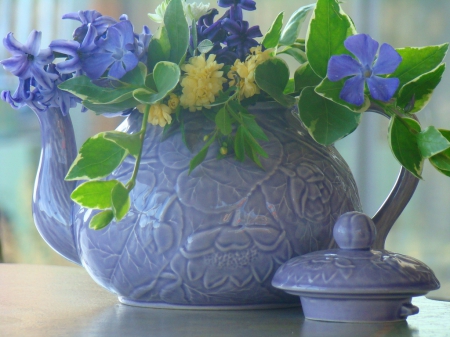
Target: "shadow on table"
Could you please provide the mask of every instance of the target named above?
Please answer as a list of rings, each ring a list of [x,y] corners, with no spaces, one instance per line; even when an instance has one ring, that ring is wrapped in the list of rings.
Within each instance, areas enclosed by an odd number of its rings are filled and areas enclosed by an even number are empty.
[[[300,308],[268,310],[236,311],[201,311],[154,309],[139,308],[118,304],[103,311],[93,318],[91,322],[85,325],[83,331],[76,332],[73,336],[81,336],[85,337],[96,336],[156,336],[161,337],[170,336],[197,337],[204,336],[211,337],[222,336],[245,337],[256,336],[260,337],[271,336],[312,336],[329,337],[375,336],[379,337],[388,336],[402,337],[413,336],[415,331],[407,326],[406,321],[390,323],[367,324],[337,323],[305,320]]]

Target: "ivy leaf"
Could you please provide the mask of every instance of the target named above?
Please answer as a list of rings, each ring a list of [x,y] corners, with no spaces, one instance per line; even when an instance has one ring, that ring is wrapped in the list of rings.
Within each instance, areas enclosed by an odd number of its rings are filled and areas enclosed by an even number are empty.
[[[124,185],[119,181],[112,190],[110,196],[110,201],[112,206],[112,210],[115,218],[119,221],[126,215],[130,207],[130,201],[129,192]]]
[[[112,141],[108,140],[104,138],[104,133],[100,133],[88,139],[81,147],[77,156],[71,166],[64,180],[89,180],[102,178],[112,173],[122,162],[127,155],[127,151]]]
[[[327,77],[314,89],[316,93],[326,98],[331,100],[336,103],[346,107],[354,112],[363,112],[367,110],[370,105],[370,101],[366,94],[364,97],[365,99],[363,104],[361,106],[357,106],[349,103],[343,100],[339,97],[345,83],[346,79],[343,79],[339,81],[335,82],[330,81]]]
[[[306,53],[301,49],[293,46],[284,49],[278,54],[285,54],[289,55],[295,59],[295,60],[301,64],[307,62],[307,58]]]
[[[194,158],[190,161],[190,165],[188,174],[189,174],[199,165],[203,162],[206,157],[207,154],[210,146],[215,140],[217,136],[216,134],[210,138],[205,145]]]
[[[299,92],[303,89],[310,86],[313,87],[317,86],[322,80],[320,77],[315,74],[308,62],[305,62],[296,70],[294,75],[295,91],[293,92]]]
[[[430,163],[439,171],[444,174],[450,176],[450,149],[447,149],[429,158]],[[439,129],[440,134],[448,141],[450,141],[450,131],[448,130]]]
[[[127,151],[132,155],[136,157],[138,156],[140,151],[141,145],[141,135],[138,133],[132,134],[128,134],[123,132],[115,131],[109,131],[104,133],[104,138],[111,141],[115,143]]]
[[[417,135],[417,139],[419,148],[421,153],[424,158],[429,158],[449,148],[450,148],[450,142],[442,135],[440,131],[433,126],[429,126],[424,130]]]
[[[289,46],[293,44],[296,40],[299,35],[300,29],[302,24],[305,20],[307,15],[315,6],[315,4],[309,4],[311,5],[304,6],[300,8],[292,14],[281,35],[279,43],[281,45]]]
[[[153,74],[153,78],[156,88],[158,92],[153,94],[149,94],[151,93],[145,89],[138,89],[133,92],[133,95],[135,99],[144,104],[154,104],[160,101],[166,97],[176,86],[178,84],[181,72],[179,67],[177,64],[170,62],[162,61],[155,65]]]
[[[181,0],[171,0],[167,7],[164,17],[164,24],[167,30],[167,34],[170,45],[170,55],[168,60],[176,64],[180,64],[186,53],[188,48],[189,42],[189,28],[185,16],[183,6]]]
[[[264,47],[268,49],[277,47],[278,44],[281,36],[281,32],[283,24],[284,12],[280,12],[274,22],[272,24],[268,31],[265,35],[262,43]]]
[[[423,109],[427,104],[431,98],[432,94],[434,90],[440,82],[443,74],[445,70],[445,64],[442,64],[435,69],[418,77],[404,85],[400,90],[398,96],[397,105],[401,107],[406,107],[410,101],[414,98],[414,107],[407,113],[415,113]]]
[[[170,52],[171,48],[167,30],[165,26],[161,26],[158,31],[159,33],[159,37],[154,36],[151,40],[148,47],[148,62],[147,60],[148,69],[152,70],[158,62],[168,60],[170,56]]]
[[[405,168],[418,178],[422,179],[421,176],[424,160],[418,143],[418,137],[414,133],[410,131],[410,128],[419,134],[421,130],[420,124],[415,120],[408,118],[402,118],[394,115],[391,119],[388,132],[389,142],[392,151],[395,157],[399,162]]]
[[[345,107],[323,97],[317,94],[312,87],[307,87],[301,93],[298,106],[300,118],[308,130],[311,136],[319,143],[326,146],[330,145],[351,133],[356,129],[360,122],[362,114],[355,113]]]
[[[396,70],[387,77],[398,78],[400,81],[399,88],[401,88],[407,83],[411,81],[425,73],[429,72],[436,68],[443,60],[448,50],[448,43],[440,45],[417,48],[413,47],[401,48],[395,50],[402,56],[402,61]]]
[[[318,0],[312,17],[311,19],[306,42],[306,52],[309,63],[316,74],[322,78],[325,78],[327,74],[328,62],[331,56],[351,53],[344,47],[344,42],[347,37],[356,34],[356,30],[352,21],[342,10],[337,0]]]
[[[129,86],[140,87],[145,85],[145,81],[147,74],[147,68],[145,64],[141,62],[139,62],[137,67],[136,67],[132,70],[126,73],[120,80],[122,82],[131,85]]]
[[[89,224],[89,228],[96,230],[100,230],[110,224],[114,217],[113,211],[111,210],[107,210],[100,212],[94,216],[92,218]]]
[[[289,107],[294,105],[296,101],[293,97],[283,94],[284,90],[288,83],[290,74],[288,66],[284,60],[277,58],[271,58],[258,66],[255,71],[255,80],[258,86],[267,93],[279,103],[284,106]]]
[[[231,119],[225,107],[222,107],[218,112],[215,118],[215,122],[220,131],[223,135],[229,135],[232,131],[232,126]]]
[[[116,180],[111,180],[107,181],[89,181],[81,184],[72,192],[71,197],[72,200],[84,207],[95,209],[100,209],[102,210],[111,208],[111,192],[119,182]]]
[[[139,104],[139,102],[133,98],[130,98],[126,100],[118,103],[108,104],[96,104],[91,102],[87,100],[83,100],[82,104],[88,109],[94,112],[98,115],[108,113],[114,113],[121,112],[128,109],[135,107]]]
[[[207,39],[201,41],[197,48],[199,52],[205,54],[209,52],[214,46],[214,43],[211,41]]]

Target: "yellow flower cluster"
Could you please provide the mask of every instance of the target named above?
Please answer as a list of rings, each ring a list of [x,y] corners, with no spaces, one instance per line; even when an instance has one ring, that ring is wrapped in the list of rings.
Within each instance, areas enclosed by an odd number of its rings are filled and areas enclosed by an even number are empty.
[[[236,85],[240,88],[239,99],[248,98],[260,93],[260,89],[255,82],[255,70],[258,65],[266,61],[271,57],[272,49],[262,50],[261,46],[257,46],[250,49],[251,55],[249,55],[245,61],[236,60],[229,73],[228,74],[228,78],[231,80],[230,83],[231,86]]]
[[[222,84],[227,81],[223,76],[223,71],[220,71],[224,64],[217,64],[214,54],[209,55],[208,59],[206,59],[204,53],[199,56],[190,57],[189,63],[182,65],[181,68],[186,74],[181,81],[182,90],[182,94],[180,98],[180,103],[184,108],[188,108],[192,112],[200,110],[204,107],[208,108],[215,100],[215,98],[222,89]]]
[[[167,104],[162,103],[158,103],[151,105],[148,117],[148,122],[153,125],[158,125],[163,127],[167,124],[171,124],[172,120],[171,115],[178,106],[179,104],[179,99],[177,95],[171,93],[168,100]],[[143,114],[146,105],[140,105],[136,108]]]

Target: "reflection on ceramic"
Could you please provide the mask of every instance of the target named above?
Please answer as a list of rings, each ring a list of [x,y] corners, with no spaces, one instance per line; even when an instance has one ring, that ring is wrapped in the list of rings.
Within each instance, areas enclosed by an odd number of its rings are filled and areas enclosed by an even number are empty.
[[[383,250],[371,250],[370,247],[375,240],[376,230],[372,220],[364,214],[357,212],[348,212],[339,218],[334,228],[334,238],[341,249],[336,249],[310,253],[299,257],[294,258],[282,265],[275,275],[272,284],[276,287],[292,294],[300,296],[302,305],[306,318],[321,320],[340,321],[361,321],[365,322],[376,321],[392,321],[406,319],[407,316],[418,313],[418,308],[411,304],[411,297],[423,295],[432,290],[439,288],[439,283],[431,269],[423,263],[410,257]]]
[[[148,127],[137,183],[131,194],[132,203],[131,210],[123,220],[99,231],[88,229],[88,223],[95,213],[70,202],[70,195],[75,186],[73,182],[65,182],[63,178],[76,155],[76,149],[70,117],[63,117],[56,108],[37,115],[41,122],[43,150],[35,187],[33,209],[35,221],[39,231],[48,244],[71,261],[82,264],[97,283],[117,294],[124,303],[147,306],[225,306],[246,305],[250,307],[298,303],[298,299],[270,286],[272,276],[281,264],[293,257],[333,246],[332,227],[337,218],[345,212],[361,209],[356,187],[347,165],[333,146],[323,147],[314,142],[303,128],[294,113],[275,104],[258,104],[251,109],[270,140],[261,144],[270,157],[262,160],[265,171],[248,161],[241,163],[230,157],[216,161],[214,145],[203,163],[188,176],[189,160],[203,147],[203,136],[211,132],[214,123],[208,125],[194,113],[185,124],[187,141],[193,152],[187,150],[178,131],[161,143],[161,127]],[[379,223],[390,228],[415,189],[416,181],[403,172],[392,195],[403,195],[398,204],[389,200],[379,213]],[[126,182],[131,175],[134,160],[126,160],[109,178]],[[118,128],[122,131],[131,133],[139,131],[142,114],[134,113]]]

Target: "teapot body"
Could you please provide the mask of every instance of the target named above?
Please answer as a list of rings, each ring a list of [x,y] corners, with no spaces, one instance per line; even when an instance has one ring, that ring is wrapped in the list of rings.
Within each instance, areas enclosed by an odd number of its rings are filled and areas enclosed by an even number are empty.
[[[323,147],[314,142],[303,127],[293,111],[272,103],[261,103],[250,109],[270,140],[260,143],[269,156],[261,159],[263,170],[249,160],[238,162],[232,156],[217,160],[216,155],[219,144],[212,145],[204,162],[189,174],[189,162],[204,144],[203,137],[213,130],[214,124],[205,124],[205,118],[199,113],[188,117],[185,123],[187,148],[178,130],[161,142],[162,128],[149,126],[144,144],[143,155],[135,188],[131,191],[131,209],[124,219],[99,231],[88,229],[89,220],[97,212],[73,204],[72,209],[75,244],[81,263],[98,284],[117,294],[123,303],[146,306],[186,306],[195,307],[276,306],[298,303],[298,298],[284,293],[271,286],[272,276],[280,265],[293,257],[332,246],[332,230],[337,217],[348,211],[360,211],[361,207],[355,183],[347,164],[333,147]],[[124,162],[109,178],[126,182],[131,176],[135,160],[127,157]],[[139,131],[142,115],[135,112],[118,129],[130,133]]]

